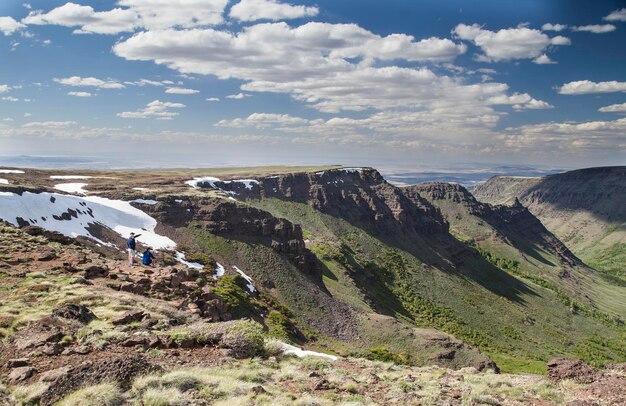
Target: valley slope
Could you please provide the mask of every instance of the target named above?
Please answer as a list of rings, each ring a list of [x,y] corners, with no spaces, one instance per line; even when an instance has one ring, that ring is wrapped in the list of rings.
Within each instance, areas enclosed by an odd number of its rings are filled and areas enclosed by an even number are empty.
[[[26,174],[5,175],[11,182],[1,188],[12,197],[55,190],[50,176],[93,176],[83,181],[88,195],[129,202],[156,220],[154,232],[174,241],[176,250],[213,268],[215,260],[237,279],[233,269],[242,270],[254,283],[256,293],[245,292],[245,282],[218,291],[239,317],[250,317],[268,328],[279,319],[288,340],[344,355],[355,355],[419,365],[434,363],[454,367],[473,365],[480,369],[493,365],[485,353],[507,371],[543,371],[547,360],[557,355],[582,358],[597,365],[624,360],[624,303],[610,298],[624,296],[624,289],[588,276],[588,269],[526,209],[481,206],[460,190],[458,205],[447,209],[426,188],[398,188],[386,182],[376,170],[365,168],[260,168],[229,170],[159,171],[64,173],[28,170]],[[87,221],[90,235],[110,245],[92,244],[92,248],[111,258],[122,258],[123,238],[96,218]],[[77,210],[67,207],[57,221],[74,221],[88,215],[82,212],[94,202],[88,201]],[[18,225],[32,224],[37,219],[15,218],[5,212],[3,218]],[[51,219],[38,220],[35,225],[49,227]],[[176,254],[162,251],[161,258]],[[467,216],[467,206],[475,206]]]

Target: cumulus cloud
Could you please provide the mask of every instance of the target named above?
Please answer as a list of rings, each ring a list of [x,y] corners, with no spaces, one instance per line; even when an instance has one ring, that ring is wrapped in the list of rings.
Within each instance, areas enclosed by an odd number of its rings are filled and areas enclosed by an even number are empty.
[[[551,60],[545,53],[541,55],[533,60],[533,63],[538,64],[554,64],[558,63],[552,60]]]
[[[547,23],[542,26],[542,30],[545,31],[552,31],[559,32],[567,28],[569,26],[562,24],[555,24]]]
[[[220,101],[220,99],[216,97],[209,97],[211,98],[207,98],[204,100],[211,102],[216,102]]]
[[[230,120],[222,120],[215,124],[218,127],[224,127],[241,128],[249,126],[260,128],[266,128],[276,126],[308,124],[310,120],[298,117],[294,117],[287,114],[259,113],[254,113],[245,118],[238,118]]]
[[[126,87],[118,82],[110,80],[103,80],[93,77],[85,77],[73,76],[66,78],[54,78],[53,80],[58,83],[63,85],[75,87],[94,87],[104,89],[121,89]]]
[[[504,133],[497,136],[503,147],[516,151],[522,151],[537,150],[538,146],[542,147],[547,156],[553,151],[582,153],[592,151],[613,151],[617,146],[626,147],[626,118],[611,121],[595,121],[576,123],[549,123],[526,125],[515,128],[507,128]]]
[[[319,13],[318,7],[308,7],[300,5],[293,5],[279,2],[275,0],[242,0],[231,8],[229,15],[234,18],[245,22],[260,20],[264,19],[273,21],[315,16]]]
[[[12,35],[12,34],[26,27],[25,25],[8,16],[2,16],[0,19],[0,31],[6,36]]]
[[[199,90],[192,89],[186,88],[172,87],[170,87],[166,89],[165,93],[172,94],[187,95],[199,93]]]
[[[572,28],[573,31],[584,32],[589,32],[593,33],[598,34],[606,33],[614,31],[616,28],[615,26],[611,24],[607,24],[601,25],[595,24],[597,25],[589,25],[573,27]]]
[[[170,109],[179,109],[187,106],[181,103],[166,102],[162,102],[158,100],[151,101],[153,102],[148,103],[146,107],[133,112],[121,112],[116,115],[122,118],[147,118],[151,117],[162,120],[169,120],[180,114],[178,112],[170,111]]]
[[[603,18],[603,20],[610,21],[614,21],[625,22],[626,20],[626,8],[621,8],[623,9],[616,10],[612,12],[607,16]]]
[[[70,2],[46,12],[40,10],[32,11],[22,20],[22,24],[45,25],[57,25],[69,27],[79,27],[73,32],[79,34],[116,34],[124,32],[131,32],[137,29],[159,30],[174,27],[188,28],[219,24],[223,21],[222,14],[228,0],[119,0],[116,5],[121,6],[107,11],[96,11],[90,6],[81,5]]]
[[[71,96],[80,97],[91,97],[92,95],[91,93],[87,92],[77,92],[74,91],[66,93]]]
[[[621,103],[623,104],[615,104],[603,107],[602,107],[598,110],[601,112],[609,112],[622,113],[626,113],[626,103]]]
[[[503,61],[519,59],[534,59],[538,57],[551,45],[569,45],[570,41],[566,37],[559,36],[552,38],[539,30],[529,28],[522,26],[516,28],[502,29],[496,32],[484,29],[478,24],[469,25],[463,24],[459,24],[453,29],[453,33],[460,39],[471,41],[483,51],[485,55],[480,55],[479,59],[483,61]]]
[[[599,82],[594,82],[587,80],[583,80],[579,81],[575,81],[564,84],[557,90],[561,94],[570,95],[593,94],[620,92],[626,92],[626,82],[611,81]]]
[[[0,93],[5,93],[9,91],[10,90],[10,86],[9,86],[5,84],[0,84]]]
[[[230,99],[234,99],[239,100],[248,97],[252,96],[251,95],[243,93],[239,93],[237,94],[227,95],[226,98]]]
[[[114,54],[130,60],[151,60],[186,73],[212,74],[221,78],[247,78],[252,76],[267,80],[287,79],[298,77],[323,76],[328,72],[351,68],[347,59],[361,58],[371,60],[446,61],[466,52],[466,46],[447,39],[431,38],[417,41],[411,36],[398,34],[381,37],[353,24],[308,23],[298,27],[291,27],[284,22],[253,25],[238,33],[206,29],[150,31],[139,33],[128,39],[117,43],[113,48]]]
[[[15,97],[11,96],[6,96],[1,98],[4,101],[15,102],[19,101],[19,99]]]
[[[23,19],[22,23],[29,25],[58,25],[68,27],[79,27],[73,33],[89,34],[87,33],[100,34],[114,34],[132,31],[136,28],[139,22],[139,16],[133,11],[126,9],[116,8],[109,11],[97,12],[90,6],[85,6],[69,2],[46,13],[40,10],[30,12],[28,16]]]

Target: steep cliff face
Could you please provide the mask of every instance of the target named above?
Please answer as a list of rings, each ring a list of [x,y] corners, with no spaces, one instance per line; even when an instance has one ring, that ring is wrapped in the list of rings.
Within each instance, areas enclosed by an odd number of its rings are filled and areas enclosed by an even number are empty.
[[[447,233],[448,225],[439,212],[426,201],[416,196],[407,196],[398,189],[385,181],[378,171],[366,168],[329,170],[320,172],[297,173],[259,178],[253,183],[231,182],[214,182],[215,186],[234,195],[239,199],[252,199],[273,198],[306,204],[323,213],[342,218],[353,224],[375,233],[412,232],[423,234]],[[209,183],[198,186],[210,187]]]
[[[525,207],[516,198],[512,205],[493,205],[479,202],[470,192],[461,185],[444,183],[425,183],[405,188],[407,192],[419,194],[435,204],[446,201],[456,204],[463,208],[469,216],[474,216],[483,221],[493,228],[496,238],[500,238],[505,243],[522,249],[524,244],[534,244],[557,258],[561,265],[570,267],[581,264],[580,260],[557,238],[545,228],[543,224]],[[460,214],[453,215],[451,210],[444,211],[444,216],[453,226],[461,226]]]
[[[626,166],[583,169],[539,178],[495,177],[475,188],[474,193],[479,200],[491,203],[511,203],[517,198],[524,205],[552,232],[586,263],[626,280],[623,270],[626,266],[626,257],[623,253],[626,249],[626,203]]]

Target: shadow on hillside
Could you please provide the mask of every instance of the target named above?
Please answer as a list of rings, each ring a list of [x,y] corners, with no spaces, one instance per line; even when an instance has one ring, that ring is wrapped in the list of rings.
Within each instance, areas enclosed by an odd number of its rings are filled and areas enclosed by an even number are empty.
[[[590,213],[597,219],[614,223],[621,223],[626,222],[626,206],[624,202],[626,198],[626,166],[615,166],[583,169],[547,176],[534,186],[517,196],[524,204],[528,205],[530,199],[541,199],[541,203],[549,203],[556,209],[567,211],[583,210]]]

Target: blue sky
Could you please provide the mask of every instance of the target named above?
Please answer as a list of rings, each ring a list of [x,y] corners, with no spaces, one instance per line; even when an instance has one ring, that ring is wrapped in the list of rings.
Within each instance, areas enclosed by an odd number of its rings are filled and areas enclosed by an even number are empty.
[[[0,3],[0,155],[61,155],[99,158],[117,166],[192,166],[336,163],[403,167],[477,162],[577,167],[626,163],[626,2],[618,1],[553,0],[502,1],[432,0],[281,2],[277,0],[213,0],[19,1],[5,0]]]

